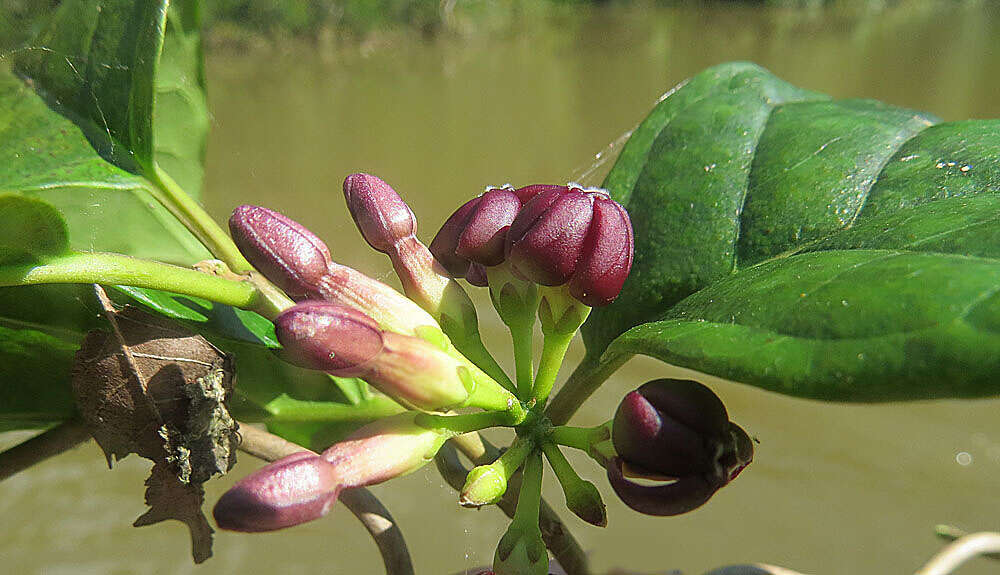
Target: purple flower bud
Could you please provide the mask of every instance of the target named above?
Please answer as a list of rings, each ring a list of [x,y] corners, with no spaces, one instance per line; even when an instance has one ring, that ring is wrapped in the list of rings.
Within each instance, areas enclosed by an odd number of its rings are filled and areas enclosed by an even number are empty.
[[[373,319],[356,310],[328,302],[308,301],[296,305],[280,314],[275,320],[276,332],[286,358],[297,365],[338,375],[362,377],[385,394],[411,407],[424,410],[442,410],[463,404],[468,398],[472,375],[469,368],[434,344],[424,339],[381,330]]]
[[[413,411],[382,419],[364,426],[339,443],[335,444],[322,453],[322,457],[334,466],[345,488],[373,485],[415,471],[431,460],[450,435],[441,431],[428,429],[417,424],[415,420],[418,414]]]
[[[437,261],[454,277],[464,277],[469,264],[468,260],[455,254],[466,223],[469,219],[481,200],[481,196],[469,201],[462,205],[447,219],[430,244],[429,249]]]
[[[492,189],[483,194],[466,222],[455,251],[458,256],[486,266],[496,266],[504,261],[504,248],[507,230],[521,208],[521,201],[514,192],[506,189]]]
[[[574,273],[569,283],[571,295],[586,305],[593,307],[607,305],[616,299],[631,269],[634,243],[632,227],[628,214],[622,206],[609,198],[597,196],[594,202],[594,211],[589,233]]]
[[[752,459],[753,450],[751,441],[744,431],[730,421],[724,405],[712,391],[700,383],[686,380],[659,379],[649,382],[627,395],[619,406],[613,421],[612,441],[618,456],[608,467],[608,475],[612,485],[624,502],[640,512],[658,515],[670,515],[691,510],[707,501],[714,492],[731,481]],[[677,478],[673,483],[655,486],[639,485],[625,479],[623,470],[626,466],[638,475]]]
[[[508,230],[505,249],[507,258],[515,271],[534,282],[549,286],[557,286],[569,283],[572,296],[589,306],[606,305],[616,298],[631,267],[633,247],[631,224],[624,209],[600,190],[585,190],[578,187],[538,186],[539,190],[526,202]]]
[[[456,277],[464,277],[469,261],[486,266],[496,266],[504,262],[507,231],[522,207],[524,200],[541,190],[523,188],[518,190],[505,186],[500,188],[492,188],[460,207],[445,223],[432,242],[430,248],[432,253],[445,268]],[[548,186],[529,186],[529,188],[545,188]]]
[[[319,456],[310,452],[300,452],[283,458],[241,479],[220,498],[214,507],[213,514],[219,527],[228,530],[247,532],[271,531],[296,525],[319,518],[325,515],[336,500],[341,488],[341,479],[335,467]]]
[[[473,262],[469,264],[469,268],[466,274],[465,278],[471,285],[479,287],[487,287],[489,285],[486,268],[481,264]]]
[[[313,296],[332,259],[327,246],[317,237],[298,223],[277,212],[259,206],[243,205],[235,209],[229,221],[232,238],[240,251],[252,265],[295,300]]]
[[[374,320],[357,310],[322,301],[305,301],[284,311],[275,320],[277,336],[284,349],[282,354],[291,362],[306,368],[321,370],[339,376],[356,376],[365,373],[371,363],[383,350],[383,333]]]
[[[409,207],[402,199],[386,182],[372,175],[357,173],[349,176],[344,180],[343,189],[349,210],[357,226],[368,243],[375,249],[388,254],[399,240],[414,235],[416,231],[416,219]]]

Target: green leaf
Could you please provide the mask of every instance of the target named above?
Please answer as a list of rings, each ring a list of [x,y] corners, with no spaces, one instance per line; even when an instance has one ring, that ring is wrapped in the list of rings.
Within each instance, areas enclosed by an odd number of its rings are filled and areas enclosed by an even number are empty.
[[[75,352],[83,335],[70,332],[59,332],[43,326],[36,330],[26,323],[8,321],[0,317],[0,428],[12,429],[16,427],[43,427],[54,422],[66,419],[75,413],[75,403],[68,381]]]
[[[12,194],[0,194],[0,220],[5,223],[0,229],[0,264],[27,260],[36,261],[47,255],[57,255],[66,252],[69,247],[66,224],[59,211],[46,202]]]
[[[641,352],[678,365],[795,396],[844,401],[868,401],[997,395],[1000,387],[994,375],[1000,368],[1000,140],[1000,120],[937,123],[932,116],[867,100],[832,101],[809,93],[797,93],[762,69],[746,64],[729,64],[707,70],[668,96],[638,130],[639,143],[629,142],[606,182],[632,215],[636,240],[635,266],[618,301],[594,312],[584,330],[589,356],[610,359]],[[763,93],[779,85],[784,96]]]

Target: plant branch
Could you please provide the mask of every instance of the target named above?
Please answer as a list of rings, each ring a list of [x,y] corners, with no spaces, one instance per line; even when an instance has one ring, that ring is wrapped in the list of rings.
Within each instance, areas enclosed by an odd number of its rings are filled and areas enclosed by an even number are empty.
[[[45,263],[0,267],[0,286],[67,283],[121,285],[149,288],[198,297],[244,309],[253,309],[258,300],[258,291],[254,286],[246,282],[232,280],[169,264],[112,253],[74,252],[67,255],[49,259]]]
[[[229,236],[195,200],[183,190],[177,182],[158,166],[154,166],[154,173],[150,175],[153,182],[158,188],[160,193],[156,194],[157,199],[183,223],[208,249],[215,257],[225,262],[230,269],[237,273],[244,273],[254,269],[240,252]]]
[[[65,452],[91,439],[91,435],[85,424],[76,418],[59,424],[52,428],[0,453],[0,482],[49,458]]]
[[[1000,533],[992,532],[981,532],[959,537],[940,551],[920,569],[914,575],[946,575],[951,573],[968,560],[980,555],[994,554],[1000,551]]]
[[[383,559],[387,575],[413,575],[414,571],[407,546],[400,530],[389,512],[370,491],[364,488],[352,488],[341,491],[338,499],[361,521],[376,543]],[[294,453],[308,450],[296,444],[262,430],[245,424],[240,424],[240,431],[242,438],[240,449],[249,454],[267,461],[273,461]]]

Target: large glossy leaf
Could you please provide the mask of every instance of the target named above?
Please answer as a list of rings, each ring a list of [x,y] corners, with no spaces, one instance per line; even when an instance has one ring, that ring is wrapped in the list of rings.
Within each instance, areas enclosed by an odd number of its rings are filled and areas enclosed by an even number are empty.
[[[982,396],[1000,394],[1000,383],[991,375],[1000,370],[1000,150],[1000,121],[939,122],[932,116],[867,100],[836,101],[796,90],[754,65],[738,63],[708,69],[663,100],[635,134],[605,182],[632,214],[636,240],[635,267],[618,301],[593,313],[584,331],[590,357],[645,353],[675,364],[797,396],[853,401]]]

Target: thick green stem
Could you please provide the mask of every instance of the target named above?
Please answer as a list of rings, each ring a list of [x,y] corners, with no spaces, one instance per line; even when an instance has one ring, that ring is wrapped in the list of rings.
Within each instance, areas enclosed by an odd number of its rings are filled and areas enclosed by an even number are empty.
[[[517,424],[509,412],[489,411],[477,413],[454,415],[444,415],[425,413],[418,414],[415,420],[417,424],[429,429],[437,429],[444,430],[458,434],[463,434],[493,427],[512,426]]]
[[[563,426],[556,426],[550,431],[549,439],[556,444],[562,445],[589,452],[594,445],[610,439],[610,427],[607,423],[594,427],[586,428]]]
[[[64,283],[123,285],[155,289],[193,296],[240,308],[254,310],[259,302],[259,291],[249,283],[231,280],[178,266],[111,253],[77,252],[51,259],[40,265],[3,266],[0,270],[0,286]]]
[[[268,403],[263,407],[271,414],[263,421],[268,422],[331,422],[366,421],[378,419],[406,411],[402,406],[386,397],[380,396],[374,396],[367,400],[355,405],[347,405],[330,402],[309,401],[297,400],[283,394]]]
[[[509,480],[517,469],[519,469],[535,446],[534,442],[528,438],[518,437],[514,442],[493,464],[503,474],[505,478]]]
[[[524,400],[530,400],[533,383],[533,324],[521,324],[510,328],[512,338],[516,371],[517,395]]]
[[[575,333],[550,332],[544,334],[544,339],[542,353],[535,381],[532,395],[539,403],[543,403],[548,397],[556,380],[567,350],[574,337]]]
[[[523,478],[515,512],[513,523],[537,531],[541,499],[542,471],[541,453],[536,450],[529,454],[524,464]]]
[[[627,354],[620,354],[609,357],[601,358],[588,354],[574,371],[548,407],[546,413],[553,425],[562,425],[569,421],[572,416],[579,408],[600,386],[607,379],[633,355]]]
[[[163,170],[156,165],[152,179],[161,192],[158,198],[209,250],[213,255],[227,264],[231,270],[237,273],[244,273],[254,269],[240,252],[229,236],[194,199],[190,196]]]

